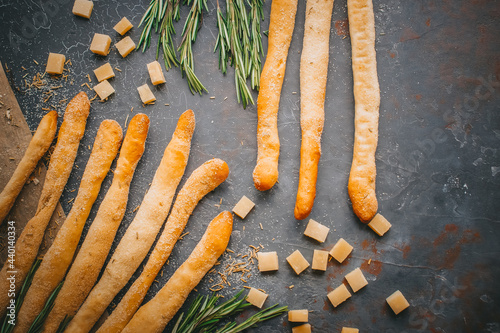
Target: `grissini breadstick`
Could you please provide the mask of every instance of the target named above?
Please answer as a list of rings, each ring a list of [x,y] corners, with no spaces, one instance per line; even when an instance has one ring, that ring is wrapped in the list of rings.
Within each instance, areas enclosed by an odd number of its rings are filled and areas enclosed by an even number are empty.
[[[88,332],[106,309],[109,304],[128,281],[146,256],[167,216],[177,187],[184,173],[190,152],[191,140],[195,127],[195,117],[193,111],[189,110],[181,115],[171,140],[166,149],[161,162],[157,170],[151,186],[145,196],[135,217],[117,246],[99,281],[94,287],[67,328],[65,332]]]
[[[264,191],[272,188],[278,179],[278,163],[280,146],[278,133],[277,120],[281,90],[284,78],[288,52],[291,41],[295,23],[295,18],[298,0],[274,0],[271,5],[271,9],[268,42],[268,50],[260,81],[260,88],[257,102],[258,120],[257,136],[258,150],[257,163],[253,173],[254,186],[259,190]]]
[[[136,167],[145,149],[145,143],[149,127],[149,118],[143,114],[137,114],[130,122],[120,152],[112,183],[101,204],[94,220],[76,257],[54,302],[53,308],[45,322],[44,332],[56,332],[60,323],[66,315],[73,316],[87,296],[96,281],[110,249],[118,227],[125,213],[131,181]]]
[[[207,194],[213,190],[223,182],[227,177],[229,173],[229,168],[225,162],[219,159],[213,159],[206,162],[194,171],[178,194],[170,215],[163,231],[141,274],[134,282],[118,305],[97,332],[100,333],[120,333],[132,317],[141,304],[149,288],[155,279],[161,268],[165,263],[169,257],[175,244],[187,223],[189,218],[199,201]]]
[[[299,180],[296,202],[294,213],[296,219],[304,219],[309,215],[312,209],[316,193],[316,184],[318,172],[318,165],[321,154],[321,139],[324,123],[324,106],[329,56],[329,41],[331,20],[334,0],[307,0],[303,47],[301,57],[300,72],[301,128],[302,132],[301,153]]]
[[[355,115],[355,133],[353,157],[348,186],[348,190],[354,212],[362,222],[367,223],[377,214],[378,205],[375,190],[376,171],[375,156],[378,138],[378,128],[380,97],[380,92],[377,74],[377,68],[375,47],[375,34],[374,17],[372,0],[348,0],[348,12],[350,35],[352,47],[352,62],[354,85]]]
[[[90,108],[90,103],[87,96],[84,92],[79,92],[68,104],[65,112],[64,119],[59,131],[56,145],[51,157],[45,180],[35,216],[27,223],[16,243],[15,269],[10,268],[10,264],[6,262],[0,273],[0,290],[9,290],[9,284],[8,277],[15,276],[15,290],[19,289],[37,256],[40,245],[43,239],[44,233],[68,179],[72,169],[77,153],[80,141],[84,134],[86,123]],[[0,292],[0,313],[3,314],[9,301],[8,293]]]
[[[46,152],[50,146],[54,138],[57,128],[57,111],[49,111],[42,119],[26,150],[24,155],[20,162],[17,166],[10,180],[0,194],[0,225],[6,217],[27,180],[35,168],[38,162]]]
[[[156,295],[153,299],[141,307],[135,314],[122,332],[125,333],[131,333],[162,332],[165,327],[184,303],[189,294],[216,262],[219,257],[225,250],[228,244],[232,229],[233,218],[231,212],[225,211],[214,218],[207,228],[205,233],[188,258],[175,272],[164,286]]]
[[[26,332],[36,317],[42,310],[49,296],[63,279],[75,253],[82,231],[91,209],[98,195],[102,183],[119,149],[123,136],[121,126],[115,120],[104,120],[101,124],[96,136],[91,154],[86,166],[75,201],[65,221],[48,251],[44,256],[43,260],[36,272],[21,308],[17,315],[17,323],[13,332]]]

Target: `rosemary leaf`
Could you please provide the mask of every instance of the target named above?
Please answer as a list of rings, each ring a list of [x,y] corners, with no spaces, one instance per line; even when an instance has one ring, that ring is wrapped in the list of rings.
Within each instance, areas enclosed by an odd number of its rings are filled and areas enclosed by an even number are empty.
[[[43,325],[54,305],[55,300],[63,284],[63,280],[51,294],[42,310],[38,315],[28,331],[28,333],[38,333],[43,331]]]

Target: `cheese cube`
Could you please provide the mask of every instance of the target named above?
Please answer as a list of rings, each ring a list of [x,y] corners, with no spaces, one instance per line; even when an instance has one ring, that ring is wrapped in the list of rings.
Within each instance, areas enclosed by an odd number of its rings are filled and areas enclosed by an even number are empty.
[[[114,89],[111,85],[107,80],[105,80],[93,87],[93,89],[99,96],[101,100],[103,100],[107,98],[116,91]]]
[[[152,92],[147,84],[145,84],[137,88],[138,91],[142,102],[145,104],[149,104],[155,101],[156,99]]]
[[[90,46],[90,50],[94,53],[104,56],[108,55],[111,42],[111,38],[107,35],[96,33],[95,33],[92,41]]]
[[[112,28],[121,35],[123,35],[130,30],[133,26],[131,22],[125,17],[124,17]]]
[[[115,46],[122,57],[124,58],[134,50],[136,45],[133,41],[130,36],[127,36],[120,41],[115,44]]]
[[[234,206],[233,211],[236,215],[243,219],[245,218],[250,211],[255,205],[252,201],[245,196],[243,196],[238,203]]]
[[[93,8],[94,5],[92,1],[82,0],[75,0],[72,12],[74,15],[82,17],[89,19],[91,15]]]
[[[110,64],[108,63],[107,63],[103,65],[94,70],[94,73],[99,83],[100,81],[106,80],[115,76],[114,72]]]
[[[259,252],[257,253],[258,259],[258,267],[259,271],[263,272],[268,271],[274,271],[279,269],[278,258],[277,252],[273,251],[275,252]]]
[[[307,322],[308,320],[308,313],[309,313],[307,309],[302,309],[304,310],[290,310],[288,313],[288,321],[293,322]]]
[[[297,326],[292,328],[292,333],[311,333],[311,325],[309,324],[302,324],[304,325]]]
[[[147,64],[148,71],[151,79],[152,84],[155,85],[161,84],[166,82],[164,77],[160,63],[158,61],[154,61],[152,62]]]
[[[263,305],[268,296],[269,295],[265,293],[258,290],[254,288],[251,288],[246,298],[247,301],[255,306],[261,309]]]
[[[312,269],[326,271],[328,262],[329,252],[327,251],[318,250],[314,250],[314,252],[312,264]]]
[[[353,247],[347,242],[342,238],[334,245],[330,252],[330,255],[334,258],[340,263],[342,263],[352,251]]]
[[[62,74],[64,69],[65,60],[65,55],[61,54],[53,53],[49,53],[49,54],[45,71],[50,74]]]
[[[398,290],[395,292],[390,296],[386,299],[387,302],[396,315],[400,313],[402,311],[409,307],[410,304],[408,302],[401,292]]]
[[[330,229],[327,227],[317,222],[312,219],[310,219],[305,231],[304,230],[304,235],[305,235],[316,240],[321,243],[325,241],[327,237],[327,235]]]
[[[295,272],[298,275],[306,269],[309,265],[308,261],[306,260],[299,250],[295,250],[291,255],[286,258],[287,261]]]
[[[359,333],[359,329],[355,328],[343,327],[341,333]]]
[[[347,274],[345,277],[350,286],[354,292],[356,292],[360,289],[367,285],[368,283],[362,272],[360,268],[356,268],[356,269]]]
[[[368,225],[377,235],[382,236],[391,228],[391,224],[380,214],[376,214],[376,216],[372,219]]]
[[[335,308],[346,300],[351,297],[351,293],[348,291],[347,287],[343,284],[340,285],[340,286],[335,289],[327,295],[330,301]]]

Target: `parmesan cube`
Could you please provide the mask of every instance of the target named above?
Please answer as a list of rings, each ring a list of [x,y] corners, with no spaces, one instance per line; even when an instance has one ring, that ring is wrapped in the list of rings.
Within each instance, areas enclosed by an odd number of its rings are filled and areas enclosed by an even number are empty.
[[[308,320],[308,310],[306,309],[302,309],[304,310],[290,310],[288,313],[288,321],[293,322],[307,322]]]
[[[112,28],[121,35],[123,35],[130,30],[133,26],[131,22],[125,17],[124,17]]]
[[[245,196],[243,196],[238,203],[234,206],[233,211],[236,215],[243,219],[245,218],[255,205],[250,199]]]
[[[136,45],[133,41],[130,36],[127,36],[115,44],[115,46],[122,57],[124,58],[128,55],[134,50]]]
[[[106,80],[115,76],[114,72],[110,64],[108,63],[107,63],[103,65],[94,70],[94,73],[99,83],[100,82]]]
[[[249,292],[246,298],[247,301],[255,306],[261,309],[263,305],[268,296],[269,295],[256,289],[252,287]]]
[[[347,242],[342,238],[334,245],[330,252],[330,255],[334,258],[340,263],[342,263],[352,251],[353,247]]]
[[[343,327],[341,333],[359,333],[359,329],[355,328],[345,327]]]
[[[409,307],[410,304],[408,302],[401,292],[398,290],[395,292],[390,296],[386,299],[387,302],[396,315],[400,313],[402,311]]]
[[[90,46],[90,50],[94,53],[98,54],[99,55],[106,56],[108,55],[111,42],[111,38],[107,35],[96,33],[95,33]]]
[[[45,71],[50,74],[62,74],[64,69],[65,59],[65,55],[61,54],[53,53],[49,53],[49,54]]]
[[[351,297],[351,293],[348,291],[347,287],[343,284],[340,285],[340,286],[335,289],[327,295],[330,301],[335,308],[346,300]]]
[[[154,102],[156,99],[152,92],[147,84],[145,84],[137,88],[141,99],[141,100],[144,104],[148,104]]]
[[[350,286],[354,292],[356,292],[368,284],[368,283],[362,272],[360,268],[356,268],[356,269],[347,274],[345,277]]]
[[[328,251],[318,250],[314,250],[314,252],[312,264],[312,269],[326,271],[327,267],[329,253]]]
[[[380,214],[376,214],[376,216],[372,219],[368,225],[377,235],[382,236],[391,228],[391,224]]]
[[[151,81],[153,85],[156,85],[161,84],[166,82],[164,77],[160,63],[158,61],[154,61],[152,62],[147,64],[147,66]]]
[[[291,255],[286,258],[287,261],[295,272],[298,275],[306,269],[310,265],[306,259],[304,257],[299,250],[295,250]]]
[[[312,219],[310,219],[305,231],[304,230],[304,235],[305,235],[316,240],[321,243],[325,241],[327,237],[327,235],[330,229],[327,227],[317,222]]]
[[[292,328],[292,333],[311,333],[311,325],[309,324],[302,324],[304,325],[297,326]]]
[[[105,80],[93,87],[93,89],[99,96],[101,100],[103,100],[107,98],[116,91],[114,89],[111,85],[107,80]]]
[[[94,5],[92,1],[82,0],[76,0],[73,7],[72,12],[74,15],[82,17],[89,19],[91,15],[93,8]]]
[[[258,259],[258,267],[259,271],[263,272],[268,271],[274,271],[279,269],[278,258],[277,252],[273,251],[274,252],[259,252],[257,253]]]

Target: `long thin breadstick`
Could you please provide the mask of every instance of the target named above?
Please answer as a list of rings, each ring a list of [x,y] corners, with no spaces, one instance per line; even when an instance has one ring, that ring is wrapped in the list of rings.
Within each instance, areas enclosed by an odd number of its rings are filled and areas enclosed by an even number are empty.
[[[233,218],[230,212],[224,211],[212,220],[202,238],[185,262],[178,268],[165,285],[156,295],[153,299],[141,307],[135,314],[122,332],[125,333],[140,333],[155,332],[160,333],[180,308],[192,290],[212,267],[216,262],[219,256],[225,251],[231,234]]]
[[[268,50],[260,81],[260,89],[257,102],[258,120],[257,136],[258,150],[257,163],[253,173],[254,186],[259,190],[264,191],[272,188],[278,179],[278,163],[280,146],[277,123],[278,112],[280,100],[281,90],[284,78],[288,52],[291,41],[295,23],[295,18],[298,0],[274,0],[271,5],[271,9],[268,42]]]
[[[207,194],[213,190],[223,182],[227,177],[229,173],[229,168],[225,162],[219,159],[213,159],[206,162],[194,171],[178,194],[170,215],[163,231],[141,274],[134,282],[118,305],[97,332],[100,333],[116,333],[121,332],[139,307],[161,268],[165,263],[170,255],[175,244],[182,232],[189,218],[199,201]]]
[[[24,155],[14,172],[10,180],[0,194],[0,225],[6,217],[27,180],[35,168],[38,162],[46,152],[50,146],[54,138],[57,128],[57,111],[49,111],[42,119],[26,150]]]
[[[80,141],[84,134],[86,123],[90,108],[90,103],[87,96],[84,92],[79,92],[68,104],[65,112],[64,119],[59,131],[57,143],[51,157],[45,180],[35,216],[27,223],[16,243],[14,268],[7,261],[0,273],[0,290],[5,291],[10,289],[8,277],[15,276],[15,290],[19,289],[37,256],[40,245],[43,239],[44,233],[68,179],[72,169],[77,153]],[[8,292],[0,292],[0,313],[3,315],[9,301]]]
[[[118,227],[124,216],[127,204],[130,185],[136,167],[145,149],[145,143],[149,127],[149,118],[143,114],[137,114],[130,122],[120,152],[112,183],[101,204],[94,220],[78,253],[66,277],[63,285],[54,303],[53,308],[45,322],[44,332],[56,332],[61,321],[67,316],[73,316],[85,299],[98,277],[110,249]]]
[[[294,214],[296,219],[304,219],[309,215],[312,209],[316,193],[316,184],[318,172],[318,165],[321,154],[321,137],[325,120],[324,108],[329,56],[329,41],[331,20],[334,0],[307,0],[303,47],[301,56],[300,71],[301,117],[302,140],[301,145],[301,159],[298,189]]]
[[[84,226],[91,209],[98,195],[102,183],[119,149],[123,136],[121,126],[115,120],[104,120],[101,124],[96,136],[91,154],[85,169],[75,201],[65,221],[48,251],[44,256],[43,260],[33,279],[17,317],[17,323],[13,332],[26,332],[36,317],[41,311],[50,295],[63,279],[72,260]]]
[[[191,140],[195,126],[195,117],[193,111],[189,110],[182,114],[171,140],[166,149],[161,162],[157,170],[151,186],[144,198],[142,203],[136,215],[114,252],[100,280],[94,287],[66,330],[66,332],[88,332],[99,318],[116,295],[126,284],[146,256],[167,216],[177,187],[184,173],[190,152]]]
[[[380,92],[377,74],[377,69],[375,45],[375,35],[374,16],[372,0],[348,0],[348,12],[350,35],[352,47],[352,62],[354,85],[355,115],[355,133],[353,157],[348,186],[348,190],[354,212],[362,222],[367,223],[377,214],[378,205],[375,189],[376,172],[375,155],[378,138],[378,128],[380,97]]]

